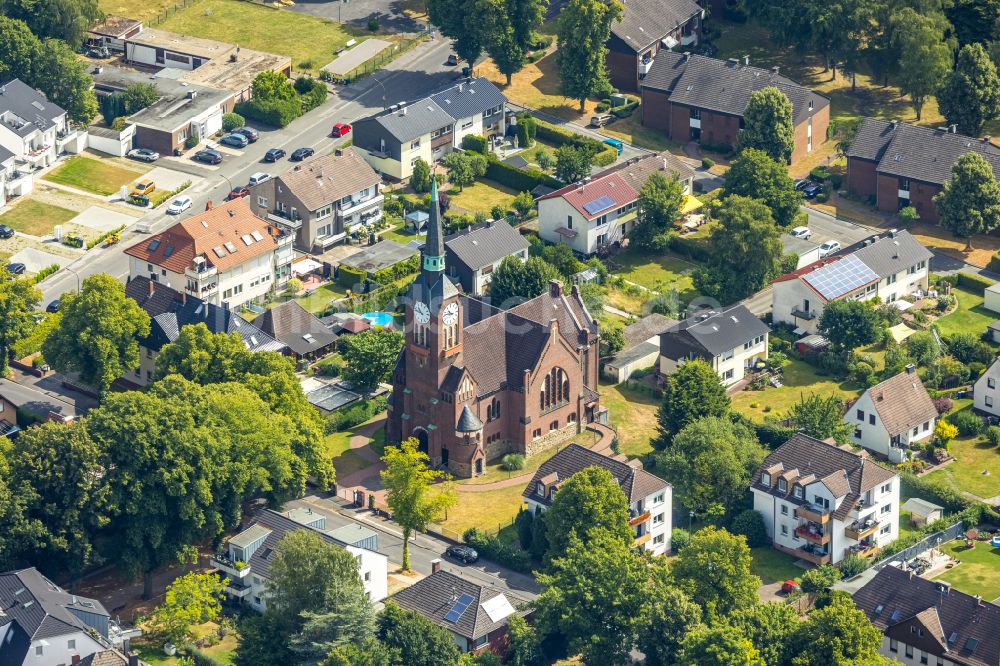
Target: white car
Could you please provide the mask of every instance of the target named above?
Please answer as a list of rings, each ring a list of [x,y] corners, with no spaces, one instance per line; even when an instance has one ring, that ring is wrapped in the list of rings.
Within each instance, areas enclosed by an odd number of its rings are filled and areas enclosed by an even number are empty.
[[[833,240],[822,243],[819,247],[819,252],[821,257],[825,257],[841,249],[841,245],[838,241]]]
[[[177,215],[190,208],[194,204],[190,196],[182,196],[177,198],[170,204],[166,210],[166,214]]]
[[[248,186],[252,187],[256,185],[271,179],[271,174],[264,172],[256,172],[249,177]]]
[[[811,231],[805,226],[800,226],[792,229],[789,233],[792,237],[808,240],[811,238]]]

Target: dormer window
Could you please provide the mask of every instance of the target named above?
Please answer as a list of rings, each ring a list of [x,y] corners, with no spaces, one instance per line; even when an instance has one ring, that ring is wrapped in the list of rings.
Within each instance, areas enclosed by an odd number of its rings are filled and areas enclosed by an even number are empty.
[[[785,479],[779,477],[777,484],[778,491],[783,493],[787,491],[787,483]]]
[[[545,495],[545,487],[543,483],[538,483],[536,492],[540,496],[544,497]]]
[[[804,494],[803,489],[802,487],[797,485],[793,489],[793,493],[796,498],[803,498]]]
[[[770,487],[771,483],[770,474],[766,472],[763,472],[761,478],[761,483],[765,486]]]

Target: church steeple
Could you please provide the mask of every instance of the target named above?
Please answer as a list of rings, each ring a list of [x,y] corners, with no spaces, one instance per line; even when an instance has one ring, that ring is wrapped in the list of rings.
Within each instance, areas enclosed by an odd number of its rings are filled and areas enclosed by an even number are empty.
[[[445,271],[445,249],[443,237],[443,230],[441,222],[437,183],[436,179],[432,174],[432,183],[427,237],[423,254],[423,271],[433,273],[439,273]]]

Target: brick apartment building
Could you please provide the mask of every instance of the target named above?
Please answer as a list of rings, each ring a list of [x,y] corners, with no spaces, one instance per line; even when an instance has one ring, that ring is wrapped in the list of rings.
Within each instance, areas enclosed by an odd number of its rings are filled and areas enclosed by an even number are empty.
[[[950,177],[952,166],[964,153],[975,152],[983,156],[993,167],[994,173],[1000,175],[1000,150],[986,138],[981,140],[957,134],[955,127],[934,129],[872,118],[864,118],[852,143],[847,152],[847,174],[846,183],[848,191],[872,202],[879,211],[894,213],[911,204],[918,212],[922,221],[935,223],[940,219],[932,198],[942,190],[944,182]]]
[[[621,20],[612,22],[611,36],[607,43],[606,65],[612,85],[621,91],[638,92],[641,81],[649,71],[657,54],[662,50],[668,51],[679,45],[683,47],[696,44],[699,38],[704,9],[692,0],[625,0]]]
[[[725,61],[687,53],[664,52],[659,53],[641,84],[641,108],[643,125],[666,132],[671,139],[681,142],[696,141],[712,146],[737,147],[744,122],[743,115],[752,93],[768,86],[778,87],[792,102],[795,140],[791,163],[802,159],[825,140],[829,122],[830,104],[828,99],[780,75],[777,68],[769,70],[750,66],[746,61],[731,59]]]

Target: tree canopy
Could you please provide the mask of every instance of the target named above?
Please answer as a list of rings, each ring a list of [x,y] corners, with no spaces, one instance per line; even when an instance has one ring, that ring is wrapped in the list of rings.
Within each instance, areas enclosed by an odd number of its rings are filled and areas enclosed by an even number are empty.
[[[606,68],[607,42],[610,37],[612,21],[619,20],[624,6],[617,0],[607,2],[600,0],[570,0],[561,10],[558,17],[557,62],[562,94],[578,101],[581,112],[588,97],[602,95],[612,90]]]
[[[844,402],[836,395],[822,395],[815,393],[811,393],[807,396],[800,396],[800,401],[792,406],[790,417],[794,423],[796,430],[821,440],[832,437],[838,444],[843,445],[849,442],[852,428],[843,420]]]
[[[702,627],[690,633],[684,640],[678,666],[768,666],[750,640],[734,627],[723,624],[707,627]]]
[[[74,48],[78,47],[82,44],[88,29],[104,17],[96,0],[1,0],[0,5],[0,13],[10,18],[24,21],[32,32],[40,39],[54,38],[66,42]]]
[[[944,84],[937,93],[938,107],[949,123],[955,124],[961,133],[972,136],[979,136],[985,123],[1000,117],[1000,78],[997,74],[997,68],[981,44],[968,44],[961,49],[955,67],[945,80]]]
[[[718,374],[708,363],[701,359],[695,359],[684,363],[666,377],[663,392],[663,400],[658,411],[658,437],[652,441],[655,449],[662,450],[667,448],[671,440],[681,429],[700,418],[708,416],[723,416],[730,411],[731,401],[720,381]]]
[[[651,175],[640,191],[638,220],[636,225],[629,234],[629,243],[640,249],[649,250],[662,248],[664,244],[659,240],[662,235],[669,232],[674,222],[680,215],[684,201],[684,189],[676,175],[669,178],[658,172]]]
[[[379,641],[394,654],[397,661],[391,662],[391,666],[455,666],[460,653],[451,635],[446,629],[439,627],[415,611],[402,609],[396,604],[390,601],[379,616],[377,623],[377,636]]]
[[[661,588],[650,600],[648,615],[649,626],[640,632],[638,640],[638,648],[645,654],[647,666],[671,666],[678,661],[681,648],[685,638],[688,634],[698,630],[701,626],[702,615],[701,608],[696,604],[680,589],[668,585]]]
[[[214,620],[218,617],[221,610],[221,599],[229,580],[212,573],[190,572],[177,578],[167,586],[164,602],[154,610],[149,622],[152,633],[161,637],[171,644],[180,645],[192,636],[192,627]]]
[[[343,378],[356,388],[366,391],[374,389],[378,384],[387,380],[397,359],[404,342],[402,332],[385,329],[383,330],[371,330],[349,336],[342,337],[338,342],[340,353],[345,363],[342,373]]]
[[[894,37],[899,56],[897,78],[901,91],[910,96],[918,122],[921,118],[922,109],[927,98],[938,91],[952,67],[953,43],[944,39],[941,23],[947,21],[941,14],[931,15],[919,13],[911,7],[905,7],[894,14]]]
[[[671,577],[702,609],[708,621],[724,617],[735,611],[751,607],[758,603],[757,591],[761,580],[751,572],[751,552],[744,538],[731,535],[724,530],[706,527],[692,535],[690,544],[684,547],[672,563],[670,570]]]
[[[548,559],[562,556],[571,540],[575,538],[587,545],[590,541],[592,532],[598,532],[629,545],[635,538],[629,525],[628,501],[615,478],[604,468],[590,467],[574,474],[561,485],[544,517],[547,537],[549,541]]]
[[[781,227],[790,227],[800,212],[799,208],[803,198],[801,192],[796,190],[794,181],[788,174],[788,170],[784,163],[776,161],[763,151],[755,148],[747,148],[742,151],[739,158],[735,160],[726,175],[724,195],[738,195],[759,200],[769,208],[776,224]]]
[[[786,95],[777,87],[769,86],[752,92],[744,113],[744,128],[740,136],[740,146],[743,150],[750,148],[760,150],[782,165],[789,164],[794,146],[794,125],[792,115],[792,104]]]
[[[810,666],[814,664],[840,664],[855,663],[870,666],[889,663],[877,653],[884,637],[881,632],[871,624],[864,612],[857,607],[850,598],[834,596],[830,604],[811,613],[806,621],[799,623],[789,639],[785,662],[791,666]]]
[[[494,306],[506,309],[536,297],[548,291],[550,282],[554,280],[561,280],[561,275],[555,267],[540,257],[529,257],[526,262],[514,257],[505,257],[491,275],[489,286],[489,300]]]
[[[959,237],[967,239],[967,248],[971,247],[971,238],[973,234],[988,233],[1000,225],[1000,186],[988,161],[978,153],[968,152],[959,157],[952,167],[950,179],[945,182],[942,190],[933,199],[940,217],[941,225]]]
[[[555,176],[564,182],[571,183],[576,182],[590,174],[592,165],[593,153],[588,147],[570,144],[565,144],[556,149]]]
[[[35,326],[35,308],[41,300],[42,294],[32,280],[11,275],[3,265],[0,269],[0,374],[6,374],[11,347],[31,332]]]
[[[454,151],[446,155],[442,161],[447,171],[449,181],[454,185],[458,185],[462,192],[465,186],[473,184],[477,178],[482,177],[486,172],[488,164],[485,157],[476,153],[465,151]]]
[[[875,342],[879,334],[881,323],[877,312],[870,302],[853,300],[835,300],[826,304],[819,321],[818,330],[839,350],[850,350]]]

